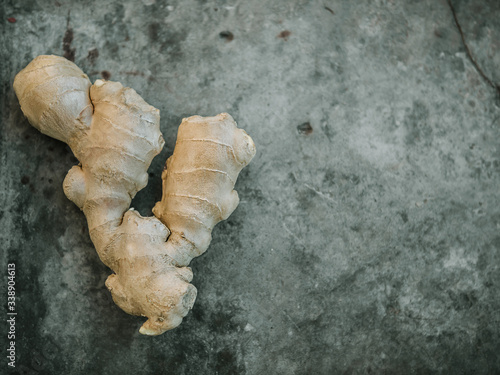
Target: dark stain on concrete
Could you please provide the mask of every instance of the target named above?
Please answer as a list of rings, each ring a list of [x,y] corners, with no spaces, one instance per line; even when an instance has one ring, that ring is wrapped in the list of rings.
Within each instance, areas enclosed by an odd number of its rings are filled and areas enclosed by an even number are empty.
[[[96,60],[99,56],[99,52],[97,48],[93,48],[88,51],[88,53],[87,58],[92,66],[93,65],[94,65]]]
[[[238,328],[238,324],[232,320],[234,319],[235,313],[234,309],[232,307],[230,311],[226,311],[227,309],[222,306],[219,306],[220,310],[219,310],[213,314],[210,314],[210,317],[206,323],[209,324],[212,330],[221,334],[227,334],[236,332]]]
[[[102,72],[101,70],[101,75],[102,79],[107,80],[109,80],[111,77],[111,73],[109,71],[105,70],[103,70]]]
[[[182,51],[182,44],[186,39],[188,35],[188,31],[182,30],[176,30],[166,29],[162,30],[161,37],[157,42],[160,43],[160,47],[159,51],[167,56],[170,61],[177,61],[181,59],[184,55]]]
[[[218,352],[216,356],[216,362],[215,367],[216,371],[220,374],[242,374],[241,369],[239,368],[235,354],[230,348],[225,348]]]
[[[42,193],[45,199],[50,200],[54,195],[54,189],[52,188],[44,188],[42,191]]]
[[[70,61],[74,62],[75,61],[75,57],[76,49],[71,47],[71,43],[73,42],[74,35],[73,30],[70,26],[70,14],[68,11],[66,30],[63,39],[63,45],[64,57]]]

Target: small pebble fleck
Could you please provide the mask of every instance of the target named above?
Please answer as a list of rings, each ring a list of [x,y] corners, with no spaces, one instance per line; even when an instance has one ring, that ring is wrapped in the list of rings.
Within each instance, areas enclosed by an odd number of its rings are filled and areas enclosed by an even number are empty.
[[[219,33],[219,37],[223,39],[226,39],[226,42],[229,42],[233,40],[234,38],[234,36],[232,32],[228,31],[223,31]]]
[[[291,32],[287,30],[282,31],[277,37],[280,38],[284,39],[283,40],[287,41],[289,36],[291,35]]]
[[[298,125],[297,128],[298,133],[302,135],[310,135],[313,131],[313,129],[310,123],[309,122],[305,122],[305,123]]]
[[[23,176],[21,179],[21,183],[24,185],[28,184],[30,181],[29,177],[27,176]]]

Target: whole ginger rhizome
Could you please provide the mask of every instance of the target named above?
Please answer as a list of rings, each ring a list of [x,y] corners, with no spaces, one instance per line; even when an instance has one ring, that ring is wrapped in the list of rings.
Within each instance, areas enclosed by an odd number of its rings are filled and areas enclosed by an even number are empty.
[[[193,276],[189,264],[191,259],[202,254],[210,245],[212,228],[220,221],[228,218],[239,203],[238,195],[233,188],[239,173],[251,160],[255,154],[255,147],[251,138],[243,130],[238,128],[232,117],[225,113],[212,117],[193,116],[183,119],[178,131],[176,146],[162,174],[163,186],[162,198],[153,209],[154,217],[143,217],[129,207],[132,199],[138,191],[146,186],[148,179],[147,171],[153,158],[163,149],[164,142],[160,128],[159,111],[145,102],[133,89],[123,87],[120,83],[98,80],[92,85],[88,78],[74,63],[57,56],[38,56],[15,77],[14,88],[23,112],[33,126],[45,134],[67,143],[80,163],[70,169],[63,183],[65,195],[82,210],[87,218],[90,236],[100,258],[113,272],[105,282],[116,304],[129,314],[148,317],[140,329],[141,334],[158,335],[179,325],[192,306],[196,297],[196,288],[190,283]]]

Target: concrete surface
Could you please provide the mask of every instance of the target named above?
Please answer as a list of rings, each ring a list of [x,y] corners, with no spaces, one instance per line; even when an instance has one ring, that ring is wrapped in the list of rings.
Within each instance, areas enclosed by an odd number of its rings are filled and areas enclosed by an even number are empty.
[[[500,160],[500,98],[493,85],[500,83],[500,3],[495,0],[475,1],[451,0],[471,56],[469,56],[447,0],[406,1],[382,0],[363,1],[317,0],[269,1],[219,0],[67,1],[5,0],[1,6],[1,220],[2,274],[6,276],[6,263],[15,261],[17,289],[16,370],[9,370],[4,355],[0,365],[0,373],[39,374],[488,374],[500,373],[500,210],[499,206]],[[143,337],[137,331],[143,319],[127,315],[114,305],[103,283],[110,271],[100,262],[89,239],[84,215],[64,196],[61,185],[66,173],[76,161],[67,146],[35,131],[23,116],[11,86],[16,73],[39,54],[58,54],[72,58],[93,80],[104,77],[135,88],[149,103],[159,108],[166,147],[151,165],[149,186],[138,194],[132,205],[146,216],[161,194],[159,174],[175,143],[177,127],[182,117],[229,112],[254,139],[259,153],[236,183],[242,202],[229,220],[216,226],[209,251],[191,263],[199,295],[194,308],[180,327],[157,338]],[[6,281],[2,285],[2,352],[7,352]]]

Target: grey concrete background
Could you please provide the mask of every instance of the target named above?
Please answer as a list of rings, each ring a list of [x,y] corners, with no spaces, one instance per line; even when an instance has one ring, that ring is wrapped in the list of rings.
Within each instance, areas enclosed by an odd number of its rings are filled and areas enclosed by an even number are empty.
[[[54,1],[10,0],[2,1],[0,66],[1,82],[1,222],[2,276],[8,260],[17,264],[17,368],[10,371],[2,354],[0,373],[48,374],[500,374],[500,215],[498,190],[500,179],[500,97],[493,85],[500,83],[500,1],[451,0],[465,39],[464,45],[448,1],[232,0]],[[181,326],[159,337],[142,337],[137,331],[143,319],[127,315],[114,305],[103,283],[110,272],[99,260],[90,242],[83,214],[62,194],[62,180],[75,161],[67,146],[35,131],[23,116],[11,85],[15,74],[39,54],[58,54],[72,58],[93,80],[104,77],[130,86],[161,111],[161,127],[167,142],[164,151],[151,164],[149,186],[138,194],[132,205],[146,216],[161,195],[160,172],[175,143],[177,127],[184,116],[229,112],[254,139],[259,153],[236,182],[242,203],[229,220],[216,226],[209,251],[191,263],[199,293],[195,306]],[[6,314],[2,312],[2,352],[6,353]],[[6,275],[2,277],[2,307],[6,306]],[[472,64],[466,45],[478,65]]]

